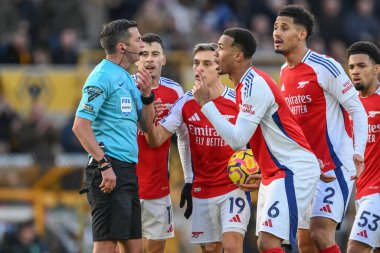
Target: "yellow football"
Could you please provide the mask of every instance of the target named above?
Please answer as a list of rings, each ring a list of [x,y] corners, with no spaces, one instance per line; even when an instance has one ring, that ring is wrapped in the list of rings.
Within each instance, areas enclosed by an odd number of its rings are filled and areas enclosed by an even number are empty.
[[[259,167],[254,157],[251,149],[244,149],[246,150],[241,150],[237,151],[233,154],[229,160],[227,168],[228,172],[228,174],[233,183],[238,184],[246,183],[254,183],[255,179],[252,179],[247,182],[248,177],[249,175],[259,173],[260,171]]]

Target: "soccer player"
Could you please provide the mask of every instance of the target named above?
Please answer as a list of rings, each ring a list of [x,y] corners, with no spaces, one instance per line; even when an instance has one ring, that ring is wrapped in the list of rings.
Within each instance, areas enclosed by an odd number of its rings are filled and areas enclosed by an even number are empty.
[[[298,228],[308,226],[309,219],[307,210],[310,205],[320,173],[318,161],[312,152],[301,129],[298,125],[278,87],[269,75],[257,69],[252,66],[252,57],[256,49],[256,40],[250,31],[240,28],[231,28],[224,31],[218,42],[218,48],[214,51],[215,60],[218,65],[219,74],[228,74],[235,85],[236,93],[236,106],[240,110],[235,124],[226,120],[221,114],[215,103],[210,96],[210,90],[202,80],[193,87],[193,93],[198,104],[202,107],[202,111],[225,141],[235,150],[249,142],[250,146],[262,172],[262,180],[259,193],[257,211],[257,222],[258,244],[260,252],[270,253],[285,252],[281,247],[283,240],[288,240],[293,245]],[[243,189],[257,189],[258,185],[242,184]]]
[[[169,185],[169,159],[170,139],[166,140],[162,145],[156,148],[151,148],[146,142],[143,131],[139,130],[138,133],[139,157],[137,167],[137,171],[139,187],[139,193],[142,212],[142,233],[144,240],[144,251],[147,253],[163,253],[165,248],[166,239],[174,236],[174,230],[172,210]],[[148,33],[142,36],[141,39],[144,43],[144,47],[140,56],[140,60],[136,64],[139,71],[146,69],[150,74],[153,80],[152,90],[155,94],[155,99],[160,101],[163,107],[156,119],[156,123],[165,116],[167,115],[174,102],[178,100],[184,93],[182,87],[177,83],[167,78],[161,77],[162,66],[166,64],[166,57],[164,54],[163,43],[159,35]],[[185,183],[192,184],[192,171],[188,149],[188,139],[186,127],[184,126],[177,131],[179,149],[185,176]]]
[[[380,51],[378,47],[372,43],[361,41],[353,44],[347,49],[348,57],[348,70],[350,77],[359,93],[359,97],[364,106],[368,116],[368,131],[367,144],[364,159],[365,169],[361,177],[357,179],[356,186],[356,201],[357,213],[355,221],[353,225],[348,246],[348,253],[369,253],[374,248],[380,248],[380,178],[379,174],[380,166],[379,154],[380,148],[380,84],[379,80],[380,68]],[[379,253],[380,249],[374,251]]]
[[[249,201],[243,190],[237,188],[228,177],[227,168],[228,161],[234,152],[220,136],[203,114],[190,91],[175,103],[168,116],[163,119],[158,126],[154,127],[148,135],[150,144],[158,146],[169,138],[182,124],[186,125],[189,134],[191,154],[194,174],[193,187],[192,191],[193,197],[192,242],[200,245],[204,253],[221,252],[222,246],[225,253],[243,253],[243,241],[250,216],[250,208]],[[235,122],[237,114],[235,103],[235,91],[223,85],[216,70],[216,65],[213,59],[213,51],[217,48],[216,44],[197,44],[194,49],[193,70],[197,82],[204,78],[211,91],[211,98],[223,114],[224,119],[231,122]]]
[[[321,163],[322,171],[328,176],[337,178],[330,182],[319,181],[313,201],[311,216],[310,229],[303,229],[299,235],[299,245],[301,252],[315,252],[315,250],[326,253],[341,252],[335,241],[335,233],[337,225],[343,219],[352,189],[354,183],[351,179],[358,178],[364,169],[363,159],[365,149],[367,130],[367,118],[363,107],[352,84],[341,65],[333,59],[307,49],[306,41],[313,34],[314,18],[311,13],[299,6],[289,5],[279,10],[274,26],[273,35],[275,52],[285,56],[286,62],[282,68],[280,77],[282,86],[281,91],[292,112],[297,119],[313,151]],[[352,116],[354,127],[355,145],[346,130],[343,108]]]
[[[120,19],[104,25],[100,34],[100,42],[106,53],[106,58],[94,68],[87,79],[82,91],[82,98],[78,107],[73,127],[73,131],[85,149],[91,156],[88,165],[85,170],[85,181],[88,201],[91,206],[93,239],[94,243],[93,253],[114,253],[119,242],[122,252],[143,253],[141,226],[141,211],[138,193],[138,182],[136,172],[136,165],[138,157],[137,132],[137,125],[147,132],[151,127],[155,116],[153,107],[154,95],[151,91],[152,79],[148,71],[144,69],[138,73],[138,82],[140,90],[136,86],[135,82],[126,69],[132,64],[139,60],[139,55],[144,46],[136,22]],[[103,150],[99,144],[101,141],[104,145]]]

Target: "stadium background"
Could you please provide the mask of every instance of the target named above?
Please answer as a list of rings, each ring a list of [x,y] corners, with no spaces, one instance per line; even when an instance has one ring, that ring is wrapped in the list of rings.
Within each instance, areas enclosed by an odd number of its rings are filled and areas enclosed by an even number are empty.
[[[81,172],[86,156],[71,132],[73,114],[81,94],[81,88],[89,72],[105,56],[99,47],[98,36],[102,23],[119,18],[138,20],[140,33],[153,32],[159,34],[164,40],[168,63],[163,70],[163,75],[181,83],[186,91],[192,87],[193,79],[191,64],[193,46],[199,42],[216,42],[222,31],[228,27],[239,26],[248,28],[254,33],[258,41],[258,48],[253,60],[255,66],[268,71],[276,81],[283,58],[273,52],[272,27],[278,8],[289,3],[299,4],[309,9],[315,14],[317,21],[316,34],[308,44],[312,49],[334,57],[345,66],[346,62],[345,49],[356,40],[368,40],[380,45],[380,0],[322,0],[318,1],[296,0],[224,0],[69,0],[1,0],[0,5],[0,171],[0,253],[9,253],[9,245],[28,245],[29,251],[16,251],[23,252],[86,253],[91,251],[91,237],[89,212],[85,197],[77,194],[81,181]],[[182,210],[178,209],[179,197],[183,182],[177,151],[173,145],[171,160],[171,185],[177,236],[168,242],[167,253],[199,252],[197,248],[189,244],[190,222],[184,219]],[[344,250],[354,214],[353,201],[337,236],[339,243]],[[254,213],[245,245],[245,252],[256,252],[256,239],[252,233],[255,219]],[[224,81],[230,85],[228,78],[224,77]]]

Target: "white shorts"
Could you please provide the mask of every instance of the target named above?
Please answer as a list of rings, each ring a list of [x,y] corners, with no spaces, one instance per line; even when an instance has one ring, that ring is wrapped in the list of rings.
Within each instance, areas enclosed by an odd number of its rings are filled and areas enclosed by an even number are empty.
[[[323,217],[331,219],[338,223],[342,221],[349,202],[350,197],[354,183],[355,182],[349,178],[357,173],[354,171],[347,171],[344,167],[340,167],[336,169],[326,172],[327,175],[332,175],[337,178],[333,182],[327,183],[320,180],[319,181],[313,200],[311,217]]]
[[[356,206],[357,212],[353,226],[351,232],[349,239],[361,242],[366,244],[374,248],[380,247],[380,193],[376,193],[371,195],[365,196],[360,199],[356,201]]]
[[[293,175],[288,175],[287,177],[274,180],[268,185],[261,184],[259,192],[257,207],[257,211],[256,234],[263,231],[274,235],[285,240],[285,242],[294,245],[298,228],[309,228],[310,220],[310,209],[316,186],[319,179],[319,176],[307,179],[301,179]]]
[[[141,206],[142,228],[142,236],[148,239],[153,240],[162,240],[174,237],[174,232],[173,215],[170,195],[161,198],[155,199],[151,199],[147,200],[143,199],[140,200]]]
[[[223,195],[211,198],[193,198],[192,229],[192,234],[191,243],[195,243],[199,244],[201,243],[222,242],[222,233],[229,232],[237,232],[245,235],[249,221],[251,212],[250,207],[250,200],[244,191],[240,189],[236,189]]]

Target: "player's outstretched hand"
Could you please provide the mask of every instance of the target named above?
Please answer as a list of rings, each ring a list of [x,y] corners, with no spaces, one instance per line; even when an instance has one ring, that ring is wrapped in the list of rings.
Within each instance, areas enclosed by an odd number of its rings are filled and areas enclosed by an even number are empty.
[[[320,180],[324,182],[324,183],[328,183],[333,181],[337,178],[334,176],[328,175],[324,173],[321,171],[320,178]]]
[[[151,93],[151,88],[153,84],[153,81],[151,76],[148,70],[144,69],[143,69],[137,73],[136,76],[136,82],[138,85],[140,89],[141,94],[145,97],[149,97]]]
[[[351,177],[351,180],[354,180],[359,178],[363,172],[365,168],[364,161],[364,159],[358,154],[354,154],[353,159],[355,164],[356,170],[356,175]]]
[[[158,98],[157,100],[153,102],[153,104],[155,112],[155,116],[158,117],[162,114],[166,107],[164,103],[163,105],[161,98]]]
[[[192,183],[185,183],[181,195],[180,204],[180,208],[183,208],[185,204],[186,201],[187,203],[186,209],[184,213],[184,217],[188,220],[192,213],[192,206],[193,208],[192,199]]]
[[[328,175],[324,173],[323,172],[324,164],[322,160],[320,159],[318,159],[319,164],[321,172],[320,176],[320,180],[326,183],[328,183],[333,181],[337,178],[334,176]]]
[[[250,191],[258,190],[260,186],[262,175],[260,174],[250,174],[246,181],[247,182],[253,181],[253,183],[238,184],[237,186],[241,189],[247,192],[252,192]]]

